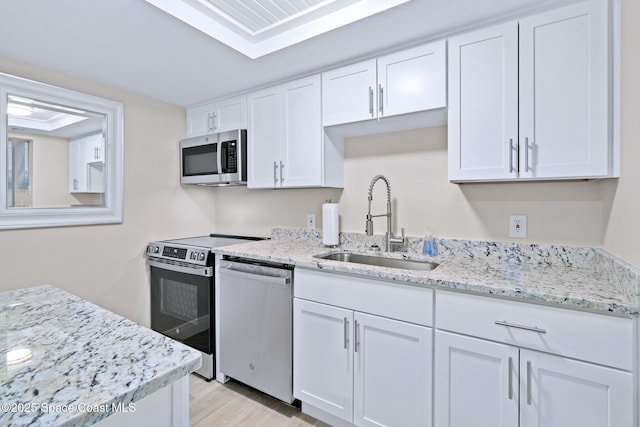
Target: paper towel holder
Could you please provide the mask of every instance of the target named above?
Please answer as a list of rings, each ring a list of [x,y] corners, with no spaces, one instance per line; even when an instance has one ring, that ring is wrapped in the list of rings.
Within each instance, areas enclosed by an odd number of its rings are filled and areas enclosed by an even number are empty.
[[[332,248],[336,248],[340,245],[339,232],[339,216],[338,205],[337,203],[333,203],[331,199],[327,199],[323,205],[323,231],[322,242],[325,247]],[[329,204],[334,205],[335,209],[332,209],[331,216],[326,208],[324,207]]]

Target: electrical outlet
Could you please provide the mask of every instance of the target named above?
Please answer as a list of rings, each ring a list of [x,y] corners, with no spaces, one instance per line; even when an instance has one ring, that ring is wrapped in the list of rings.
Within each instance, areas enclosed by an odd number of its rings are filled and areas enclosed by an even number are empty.
[[[316,226],[316,216],[314,213],[311,213],[307,214],[307,229],[310,230],[315,230]]]
[[[525,238],[527,235],[527,215],[509,215],[509,237],[520,238]]]

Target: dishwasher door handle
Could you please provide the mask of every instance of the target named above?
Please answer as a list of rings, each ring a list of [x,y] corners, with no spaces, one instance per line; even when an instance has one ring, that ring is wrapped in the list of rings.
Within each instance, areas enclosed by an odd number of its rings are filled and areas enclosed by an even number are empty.
[[[231,269],[231,267],[220,267],[220,274],[228,275],[233,277],[252,280],[275,285],[287,286],[290,282],[290,279],[286,277],[277,277],[260,274],[257,273],[247,272]]]

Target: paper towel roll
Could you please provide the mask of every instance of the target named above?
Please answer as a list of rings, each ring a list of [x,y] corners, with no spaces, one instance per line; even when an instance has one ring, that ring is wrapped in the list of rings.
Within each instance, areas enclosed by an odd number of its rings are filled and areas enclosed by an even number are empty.
[[[323,244],[329,246],[334,246],[339,244],[339,205],[336,203],[325,203],[322,205],[323,237]]]

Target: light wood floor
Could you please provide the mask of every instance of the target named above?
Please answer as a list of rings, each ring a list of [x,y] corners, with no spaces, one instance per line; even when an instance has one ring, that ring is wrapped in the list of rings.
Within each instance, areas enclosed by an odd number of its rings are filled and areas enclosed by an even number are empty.
[[[263,427],[324,426],[328,425],[304,414],[298,409],[240,383],[232,381],[222,384],[216,381],[207,382],[193,373],[190,377],[190,423],[192,427],[242,426]]]

